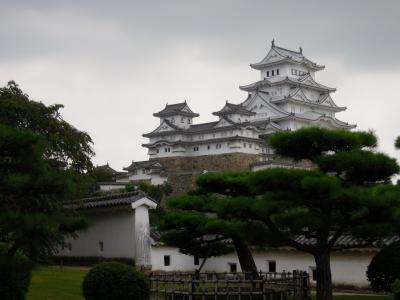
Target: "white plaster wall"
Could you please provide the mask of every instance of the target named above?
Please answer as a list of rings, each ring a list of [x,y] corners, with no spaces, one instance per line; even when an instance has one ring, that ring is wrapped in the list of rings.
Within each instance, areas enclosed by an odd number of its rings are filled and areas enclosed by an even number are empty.
[[[199,267],[194,265],[194,257],[190,256],[180,253],[177,248],[168,247],[162,246],[164,247],[154,247],[153,245],[152,250],[151,258],[152,270],[175,271],[179,270],[180,271],[193,271]],[[164,266],[164,255],[170,255],[170,260],[171,266]]]
[[[336,252],[331,255],[331,265],[333,284],[343,284],[361,287],[365,287],[369,285],[366,276],[366,270],[375,252],[369,252],[363,253],[358,251]],[[254,259],[258,269],[267,272],[267,261],[272,260],[276,261],[277,272],[299,270],[311,272],[311,268],[315,267],[314,258],[308,254],[296,251],[285,251],[269,250],[271,251],[253,252]],[[152,268],[155,270],[178,271],[185,271],[194,270],[199,266],[195,266],[193,257],[182,254],[175,248],[160,246],[158,247],[153,247],[152,254]],[[203,267],[203,271],[208,271],[227,272],[229,269],[229,263],[236,263],[238,272],[242,271],[236,253],[232,253],[216,258],[209,258]],[[171,255],[171,267],[163,267],[163,255]]]
[[[135,254],[134,215],[133,211],[115,212],[96,214],[92,214],[88,216],[92,222],[91,226],[85,231],[79,232],[77,239],[68,238],[66,242],[72,244],[72,249],[70,252],[67,248],[59,251],[59,255],[66,256],[86,256],[109,257],[115,257],[134,258]],[[103,244],[103,252],[100,253],[99,244],[102,240]]]

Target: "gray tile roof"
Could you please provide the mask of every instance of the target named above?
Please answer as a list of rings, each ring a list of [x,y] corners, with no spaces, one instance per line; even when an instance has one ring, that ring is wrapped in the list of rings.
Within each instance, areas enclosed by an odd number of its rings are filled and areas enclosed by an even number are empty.
[[[320,70],[324,68],[324,66],[318,64],[308,59],[304,56],[301,48],[300,47],[300,51],[295,51],[291,50],[281,47],[277,46],[274,44],[272,44],[271,50],[273,50],[281,56],[281,58],[282,59],[271,62],[266,61],[266,57],[261,61],[257,63],[251,64],[250,66],[257,69],[261,69],[261,68],[269,65],[273,65],[279,63],[283,61],[287,61],[297,63],[302,63],[306,64],[310,67],[317,70]]]
[[[114,207],[127,206],[136,201],[141,199],[145,197],[150,198],[140,191],[134,191],[136,192],[120,193],[115,194],[111,193],[106,195],[80,199],[64,203],[64,208],[81,209],[89,209],[110,207]]]
[[[400,236],[393,236],[388,238],[384,238],[378,241],[370,242],[352,236],[348,234],[346,234],[339,238],[336,244],[336,249],[340,250],[340,248],[350,249],[363,248],[381,248],[389,245],[395,242],[400,241]],[[150,234],[152,239],[156,242],[161,242],[162,232],[155,228],[151,228],[151,232]],[[315,239],[308,239],[303,236],[298,236],[295,240],[300,243],[304,245],[315,245]]]
[[[213,115],[222,116],[233,114],[248,115],[248,116],[255,115],[257,114],[247,109],[243,106],[239,104],[234,104],[227,102],[226,102],[225,106],[220,110],[216,112],[213,112]]]
[[[158,169],[162,169],[164,168],[162,164],[159,161],[155,160],[149,160],[145,161],[132,161],[131,165],[122,169],[129,171],[136,169],[153,169],[157,168]]]
[[[164,109],[157,113],[154,113],[153,116],[159,117],[163,117],[179,115],[187,116],[191,117],[195,117],[199,116],[199,114],[192,112],[189,107],[189,112],[183,110],[184,108],[188,106],[186,102],[185,100],[185,102],[167,105]]]
[[[379,240],[373,241],[372,242],[364,239],[355,237],[349,234],[344,234],[337,240],[334,246],[334,249],[347,248],[352,248],[369,247],[380,248],[396,242],[400,240],[399,236],[393,236],[388,238],[384,238]],[[295,240],[300,243],[304,245],[315,245],[316,241],[316,238],[307,238],[304,236],[298,236]]]

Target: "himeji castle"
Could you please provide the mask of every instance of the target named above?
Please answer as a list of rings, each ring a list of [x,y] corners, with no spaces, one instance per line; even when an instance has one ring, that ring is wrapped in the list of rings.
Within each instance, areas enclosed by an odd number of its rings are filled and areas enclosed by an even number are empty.
[[[121,185],[127,182],[146,180],[154,184],[160,184],[168,180],[182,182],[182,178],[172,178],[172,176],[195,174],[207,171],[234,170],[254,170],[284,163],[274,158],[265,141],[268,135],[277,131],[294,130],[309,126],[317,126],[335,129],[350,129],[356,127],[336,118],[336,113],[343,111],[347,108],[336,105],[331,96],[336,89],[317,82],[315,72],[323,70],[325,67],[305,57],[301,47],[298,52],[277,46],[272,40],[270,50],[260,62],[250,64],[250,67],[260,72],[260,80],[240,87],[247,95],[244,101],[236,104],[226,101],[222,108],[212,113],[216,118],[212,122],[196,124],[195,120],[199,115],[191,109],[188,102],[168,104],[160,111],[152,115],[160,119],[160,125],[151,132],[143,134],[149,141],[141,146],[148,148],[149,161],[134,162],[124,170],[128,173],[117,176],[115,186]]]

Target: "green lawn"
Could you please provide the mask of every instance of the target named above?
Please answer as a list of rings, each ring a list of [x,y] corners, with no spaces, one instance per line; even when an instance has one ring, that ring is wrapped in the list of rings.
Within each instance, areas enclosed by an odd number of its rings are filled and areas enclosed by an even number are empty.
[[[82,268],[56,267],[39,267],[33,273],[32,280],[27,299],[30,300],[83,300],[81,293],[81,284],[84,277],[88,270]],[[335,296],[334,300],[390,300],[393,298],[386,296]]]
[[[88,270],[77,268],[70,268],[66,267],[62,268],[58,267],[41,267],[34,270],[31,284],[27,299],[32,300],[79,300],[83,299],[81,291],[81,285],[84,277]]]

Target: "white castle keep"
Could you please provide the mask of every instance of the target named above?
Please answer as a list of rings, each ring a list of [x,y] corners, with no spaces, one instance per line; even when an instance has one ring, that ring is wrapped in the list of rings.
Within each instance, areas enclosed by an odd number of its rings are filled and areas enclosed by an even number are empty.
[[[198,172],[212,170],[220,170],[229,169],[219,166],[213,166],[212,160],[223,156],[225,163],[230,165],[232,169],[257,169],[271,162],[271,151],[265,142],[268,135],[277,131],[288,130],[294,130],[309,126],[317,126],[335,129],[350,129],[356,127],[336,118],[336,113],[344,111],[345,107],[337,106],[332,99],[331,95],[336,89],[321,84],[316,81],[315,73],[326,68],[305,57],[301,48],[297,52],[276,46],[273,40],[268,54],[258,63],[250,64],[251,68],[260,71],[260,81],[239,87],[248,94],[243,103],[235,104],[227,102],[221,109],[213,113],[218,119],[212,122],[196,124],[194,120],[199,115],[191,110],[187,102],[169,104],[162,110],[152,115],[160,119],[160,125],[150,133],[142,134],[149,139],[147,143],[142,145],[148,149],[149,161],[135,162],[125,169],[128,173],[118,175],[116,181],[122,184],[131,181],[147,180],[154,184],[160,184],[167,180],[169,172],[189,171]],[[238,158],[249,163],[234,167]],[[194,164],[189,169],[187,164]],[[181,158],[180,163],[175,163]],[[172,166],[171,160],[175,161]]]

